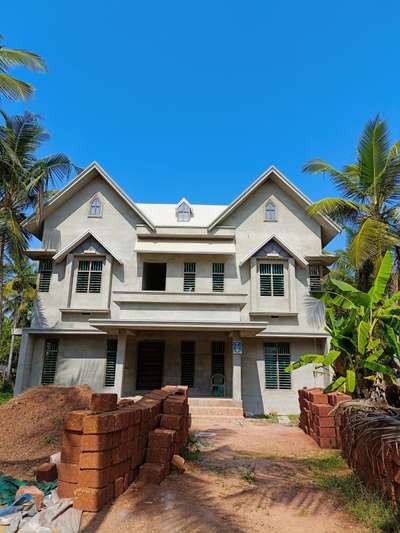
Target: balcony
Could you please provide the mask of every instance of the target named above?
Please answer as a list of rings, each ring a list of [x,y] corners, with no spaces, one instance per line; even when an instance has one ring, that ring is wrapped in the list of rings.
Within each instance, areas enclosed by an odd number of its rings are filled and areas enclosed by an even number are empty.
[[[113,291],[113,300],[117,303],[138,303],[159,304],[198,305],[236,306],[242,309],[247,302],[247,294],[241,293],[196,292],[177,292],[155,291]]]

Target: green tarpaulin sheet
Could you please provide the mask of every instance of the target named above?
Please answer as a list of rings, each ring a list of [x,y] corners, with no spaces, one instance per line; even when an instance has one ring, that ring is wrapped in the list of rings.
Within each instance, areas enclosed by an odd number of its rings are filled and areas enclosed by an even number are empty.
[[[0,505],[9,505],[14,502],[16,493],[20,486],[32,485],[36,486],[46,495],[51,494],[49,493],[57,487],[58,483],[57,481],[46,483],[38,483],[34,481],[19,480],[7,475],[0,473]]]

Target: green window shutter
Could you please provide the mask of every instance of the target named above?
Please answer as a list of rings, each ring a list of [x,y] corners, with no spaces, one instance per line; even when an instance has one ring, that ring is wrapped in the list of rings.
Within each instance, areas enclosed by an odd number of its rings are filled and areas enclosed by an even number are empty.
[[[225,343],[222,341],[216,341],[212,343],[212,375],[216,374],[220,374],[225,375]]]
[[[289,343],[266,343],[264,346],[265,372],[265,385],[266,389],[291,389],[291,374],[284,371],[285,368],[289,365],[291,360]]]
[[[184,292],[194,292],[195,290],[196,263],[184,263]]]
[[[39,273],[38,292],[49,292],[53,266],[53,260],[41,260],[39,263]]]
[[[212,288],[213,292],[224,292],[224,263],[213,263],[212,282]]]
[[[58,350],[58,339],[47,339],[45,342],[45,347],[41,382],[43,385],[52,384],[54,383],[55,376],[57,364]]]
[[[101,288],[103,261],[99,260],[80,260],[78,266],[77,278],[76,287],[76,292],[81,293],[101,293]]]
[[[283,264],[279,263],[277,264],[272,264],[273,287],[273,295],[276,296],[284,296],[284,279]]]
[[[116,364],[117,356],[117,340],[113,339],[109,339],[107,342],[106,363],[105,376],[105,381],[104,383],[106,387],[113,387],[115,383]]]
[[[260,271],[260,295],[263,296],[270,296],[272,295],[271,286],[271,264],[266,264],[262,263],[259,265]]]
[[[181,346],[181,384],[186,385],[190,387],[194,387],[194,380],[195,358],[195,341],[182,341]]]

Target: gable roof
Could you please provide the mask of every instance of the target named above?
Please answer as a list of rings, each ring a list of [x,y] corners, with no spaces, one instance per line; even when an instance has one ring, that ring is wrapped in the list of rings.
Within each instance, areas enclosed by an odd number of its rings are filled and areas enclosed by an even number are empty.
[[[305,195],[285,176],[274,166],[271,166],[263,173],[228,206],[210,223],[207,230],[211,230],[221,223],[261,186],[267,181],[271,179],[275,182],[301,205],[305,209],[314,203]],[[310,215],[310,217],[315,219],[321,225],[323,237],[324,245],[334,238],[342,229],[326,216],[320,215]]]
[[[239,266],[242,266],[262,248],[269,242],[272,240],[276,241],[281,247],[299,263],[303,267],[307,267],[308,263],[305,258],[296,252],[291,248],[290,248],[288,244],[280,238],[273,234],[265,239],[260,243],[250,252],[244,257],[240,261]]]
[[[139,203],[136,204],[140,209],[144,213],[152,220],[157,227],[185,227],[189,228],[198,227],[207,228],[208,226],[227,206],[225,205],[188,204],[192,211],[192,215],[189,221],[177,221],[176,212],[177,205],[180,205],[180,201],[179,204],[155,204]]]
[[[107,173],[98,163],[94,161],[88,167],[83,170],[69,183],[49,200],[45,207],[44,214],[44,218],[56,209],[89,182],[96,177],[100,176],[132,210],[135,214],[141,218],[144,223],[148,225],[151,230],[155,232],[155,226],[148,216],[143,212]],[[42,234],[42,225],[39,225],[36,220],[36,213],[34,213],[24,221],[24,224],[36,237],[41,238]]]
[[[118,263],[122,264],[122,262],[109,246],[102,241],[96,234],[96,233],[89,229],[87,229],[78,237],[69,243],[64,247],[56,254],[54,255],[53,260],[57,263],[61,262],[68,254],[87,239],[87,238],[92,237],[115,259]]]

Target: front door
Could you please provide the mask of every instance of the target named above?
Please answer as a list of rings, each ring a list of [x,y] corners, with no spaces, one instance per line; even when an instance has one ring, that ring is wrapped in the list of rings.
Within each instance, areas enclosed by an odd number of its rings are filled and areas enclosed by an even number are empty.
[[[164,342],[156,341],[138,342],[138,354],[137,375],[136,390],[149,390],[161,388],[163,376],[164,350]]]

